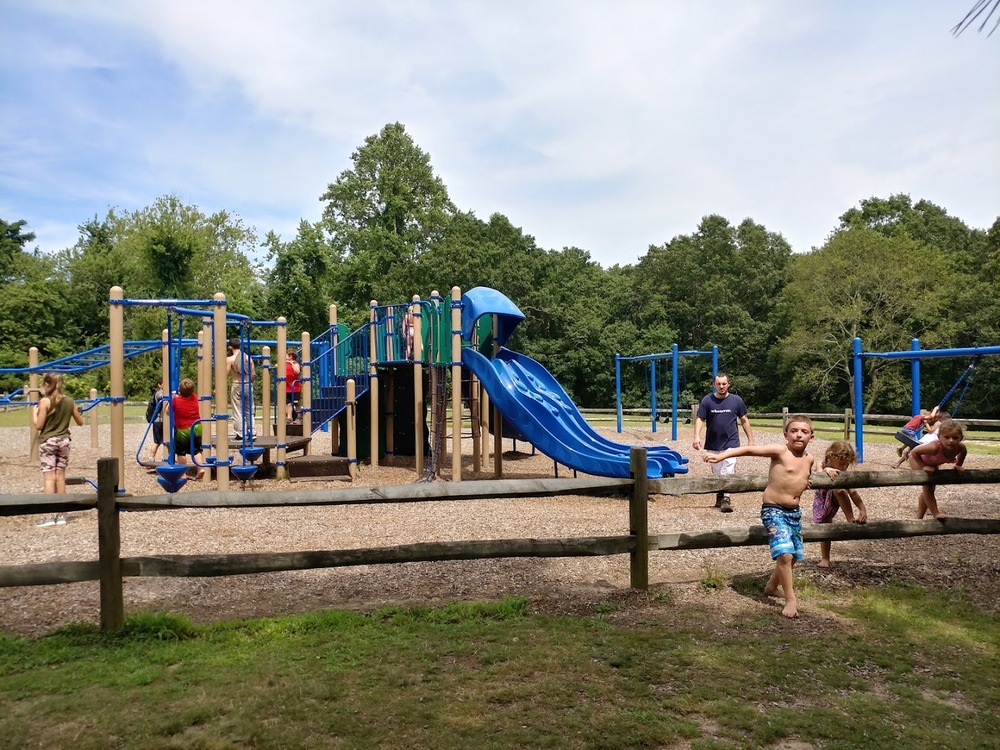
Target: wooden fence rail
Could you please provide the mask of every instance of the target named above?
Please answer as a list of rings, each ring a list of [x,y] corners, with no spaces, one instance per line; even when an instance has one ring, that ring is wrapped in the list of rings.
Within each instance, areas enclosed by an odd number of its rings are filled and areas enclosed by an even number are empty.
[[[0,497],[0,516],[98,508],[98,560],[0,566],[0,587],[41,585],[100,580],[101,629],[116,630],[124,623],[123,577],[145,576],[220,576],[359,565],[517,557],[567,557],[630,554],[630,585],[638,590],[648,588],[648,555],[649,551],[768,544],[763,526],[652,535],[648,534],[648,494],[697,494],[762,491],[767,481],[764,476],[688,477],[646,480],[646,450],[634,447],[631,458],[632,479],[539,479],[418,484],[387,487],[269,493],[225,492],[196,492],[144,497],[126,497],[115,494],[118,470],[115,458],[98,461],[98,495],[29,495]],[[275,507],[495,499],[561,495],[619,495],[628,497],[629,533],[615,536],[536,539],[529,538],[421,543],[375,548],[249,554],[120,556],[120,509],[164,509],[186,507]],[[1000,520],[950,518],[944,521],[888,521],[857,524],[805,525],[803,541],[892,538],[944,534],[1000,534]],[[851,471],[832,479],[823,474],[812,475],[814,488],[838,488],[927,484],[1000,483],[1000,470],[940,471],[932,478],[923,472],[904,470],[885,472]]]

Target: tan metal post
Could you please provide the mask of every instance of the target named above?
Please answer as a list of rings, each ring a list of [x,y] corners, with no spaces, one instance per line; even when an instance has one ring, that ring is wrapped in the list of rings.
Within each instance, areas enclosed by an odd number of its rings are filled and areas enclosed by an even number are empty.
[[[452,418],[453,425],[452,448],[452,481],[461,481],[461,438],[462,416],[461,391],[462,378],[461,355],[461,311],[458,304],[461,300],[461,292],[459,286],[453,286],[451,292],[452,307],[450,320],[452,328],[451,347],[452,369],[451,373],[452,383]]]
[[[111,413],[111,450],[112,458],[117,459],[118,479],[117,487],[125,488],[124,475],[124,322],[123,289],[119,286],[115,286],[110,289],[109,319],[110,344],[109,348]]]
[[[271,397],[271,373],[272,367],[270,346],[264,345],[262,348],[262,412],[263,413],[262,436],[267,437],[277,433],[277,412],[275,412],[275,420],[273,424],[271,421],[271,412],[272,408]]]
[[[413,346],[412,350],[413,364],[414,405],[415,453],[415,468],[418,476],[423,474],[425,461],[424,446],[425,396],[423,385],[423,358],[422,315],[419,295],[414,295],[410,309],[413,316]]]
[[[498,407],[494,407],[494,474],[497,479],[503,477],[503,419],[501,411]],[[492,330],[493,352],[494,357],[498,356],[500,349],[498,338],[499,329],[498,316],[494,314],[492,317]]]
[[[370,464],[373,468],[378,466],[379,462],[378,450],[379,444],[379,388],[378,373],[376,363],[377,357],[375,324],[377,301],[373,299],[370,303],[369,350],[369,364],[370,378],[369,387],[370,409]]]
[[[275,376],[275,381],[277,385],[276,396],[275,431],[277,447],[276,452],[276,478],[281,479],[287,478],[286,457],[287,426],[285,417],[286,403],[286,385],[284,381],[285,369],[285,362],[287,350],[285,318],[278,318],[277,337],[276,368],[281,368],[280,374]]]
[[[300,396],[302,409],[302,432],[304,437],[311,437],[312,431],[312,396],[311,351],[311,338],[309,332],[303,332],[301,336],[300,367],[300,379],[305,380],[303,389]],[[303,455],[311,455],[311,440],[304,446]]]
[[[358,471],[357,464],[358,459],[357,450],[357,434],[356,421],[357,417],[356,400],[356,385],[354,379],[348,379],[346,385],[347,416],[346,420],[347,436],[347,450],[349,465],[349,470],[352,480],[356,479]]]
[[[226,294],[219,292],[214,295],[215,304],[213,310],[214,372],[214,381],[216,412],[215,418],[216,444],[216,468],[217,490],[222,491],[229,491],[229,437],[228,412],[230,407],[227,390],[226,319]]]
[[[489,428],[489,412],[491,405],[489,395],[483,387],[481,395],[480,417],[481,421],[480,437],[482,445],[481,450],[484,462],[488,462],[490,454],[489,439],[490,441]]]

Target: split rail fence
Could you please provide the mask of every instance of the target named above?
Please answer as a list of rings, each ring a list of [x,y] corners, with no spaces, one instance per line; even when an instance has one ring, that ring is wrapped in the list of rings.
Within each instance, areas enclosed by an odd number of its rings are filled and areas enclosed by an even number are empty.
[[[77,511],[96,508],[98,516],[98,560],[0,565],[0,587],[43,585],[99,580],[101,630],[118,630],[124,623],[123,578],[139,576],[208,577],[358,565],[519,557],[561,557],[629,555],[631,587],[647,589],[649,552],[768,544],[763,526],[648,534],[647,502],[650,494],[670,495],[757,492],[764,490],[766,476],[741,476],[646,479],[646,450],[633,447],[630,479],[521,479],[399,485],[375,488],[274,492],[187,492],[168,495],[132,497],[117,494],[118,460],[105,457],[98,462],[97,494],[25,495],[0,495],[0,515],[7,516]],[[628,496],[628,533],[602,537],[528,538],[434,542],[354,549],[245,554],[121,556],[120,510],[161,510],[186,507],[217,508],[315,506],[510,499],[521,497],[551,497],[569,495]],[[944,521],[924,520],[879,521],[864,525],[846,524],[804,525],[804,542],[911,537],[930,535],[1000,533],[1000,519],[950,518]],[[916,485],[930,482],[925,472],[903,470],[888,472],[851,471],[832,479],[821,473],[812,477],[814,489]],[[935,484],[1000,483],[1000,469],[937,472]]]

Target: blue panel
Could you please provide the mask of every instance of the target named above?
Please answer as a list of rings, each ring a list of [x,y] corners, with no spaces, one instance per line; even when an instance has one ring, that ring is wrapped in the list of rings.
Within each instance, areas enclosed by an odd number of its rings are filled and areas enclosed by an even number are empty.
[[[503,294],[493,289],[485,287],[476,287],[466,292],[462,298],[463,305],[462,318],[462,335],[465,340],[471,340],[476,321],[484,315],[498,315],[498,328],[497,343],[501,345],[505,344],[516,327],[525,317],[513,302]]]

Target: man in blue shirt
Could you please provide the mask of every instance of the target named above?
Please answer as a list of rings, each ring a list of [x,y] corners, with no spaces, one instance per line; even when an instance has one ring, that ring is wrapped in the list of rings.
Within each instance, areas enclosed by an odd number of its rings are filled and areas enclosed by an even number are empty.
[[[729,392],[729,379],[725,373],[719,372],[713,380],[714,393],[708,395],[699,403],[694,426],[694,436],[692,445],[695,450],[700,450],[702,446],[701,434],[703,423],[705,427],[704,449],[709,452],[718,453],[740,445],[738,423],[742,426],[749,445],[754,444],[753,433],[748,417],[748,410],[742,398]],[[710,464],[715,475],[731,475],[735,473],[736,458],[730,458],[718,463]],[[731,498],[722,492],[717,492],[715,507],[726,513],[732,512]]]

